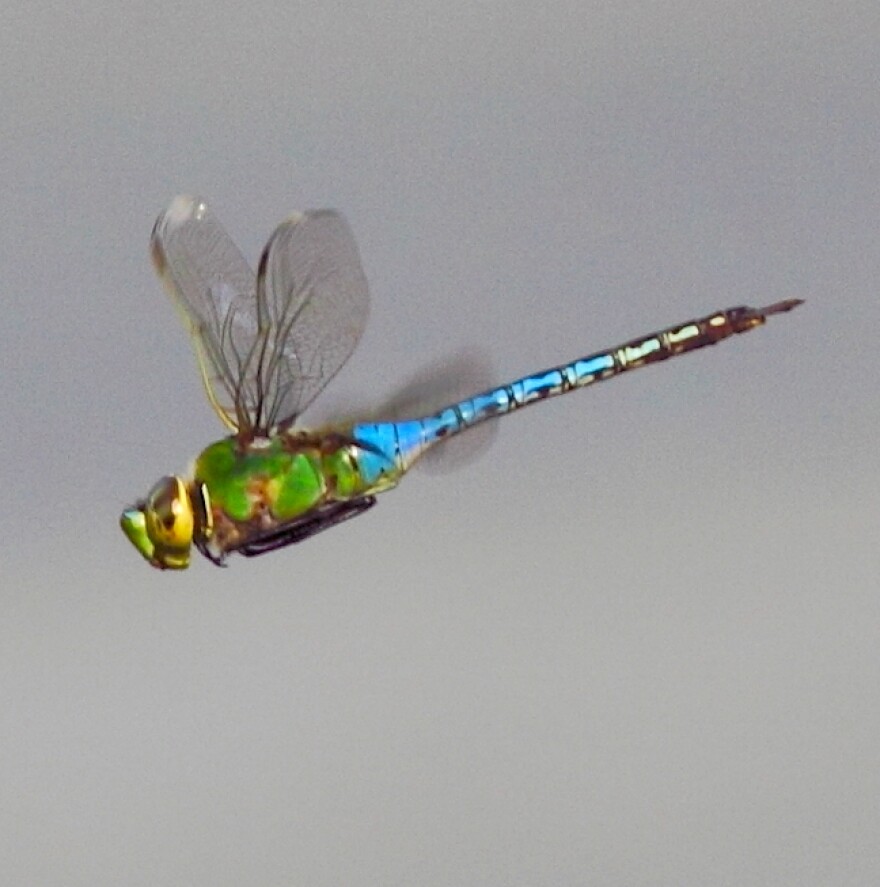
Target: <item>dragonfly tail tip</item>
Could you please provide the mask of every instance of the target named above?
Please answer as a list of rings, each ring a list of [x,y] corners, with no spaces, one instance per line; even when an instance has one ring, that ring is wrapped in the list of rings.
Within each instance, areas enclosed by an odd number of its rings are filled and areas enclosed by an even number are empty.
[[[787,312],[803,304],[805,300],[797,298],[793,298],[775,303],[771,305],[761,309],[759,313],[765,316]]]

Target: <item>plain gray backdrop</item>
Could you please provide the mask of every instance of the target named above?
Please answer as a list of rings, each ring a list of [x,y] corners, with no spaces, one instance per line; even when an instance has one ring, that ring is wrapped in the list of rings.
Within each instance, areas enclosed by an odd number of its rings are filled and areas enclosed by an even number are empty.
[[[868,885],[880,881],[880,597],[877,338],[880,265],[880,5],[865,2],[661,2],[175,3],[36,3],[7,7],[0,36],[0,833],[0,882],[35,887],[305,885]],[[505,418],[491,451],[450,474],[414,473],[367,516],[298,547],[218,570],[202,559],[181,575],[151,571],[118,532],[118,512],[224,432],[204,399],[187,340],[148,263],[147,240],[155,215],[180,191],[205,195],[252,261],[276,223],[295,208],[336,206],[352,223],[372,289],[372,320],[357,352],[320,400],[315,413],[368,413],[425,368],[471,348],[492,362],[497,383],[723,307],[805,297],[806,306],[743,338]]]

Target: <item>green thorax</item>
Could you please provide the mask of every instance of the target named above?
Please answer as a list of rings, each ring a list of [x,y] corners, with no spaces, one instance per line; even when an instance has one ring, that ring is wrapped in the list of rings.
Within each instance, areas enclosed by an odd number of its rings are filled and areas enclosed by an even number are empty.
[[[214,512],[219,511],[234,522],[246,522],[258,517],[284,523],[325,502],[352,499],[364,494],[367,486],[358,469],[356,451],[349,440],[335,434],[316,435],[284,433],[242,444],[235,436],[210,444],[195,460],[193,479],[207,488]]]

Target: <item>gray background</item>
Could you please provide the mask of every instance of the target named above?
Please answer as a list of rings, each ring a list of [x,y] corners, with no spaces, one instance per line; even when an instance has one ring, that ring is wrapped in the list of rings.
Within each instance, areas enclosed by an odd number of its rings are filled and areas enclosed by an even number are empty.
[[[0,260],[3,312],[0,333],[0,878],[5,885],[876,884],[880,878],[880,616],[876,447],[880,176],[880,5],[867,2],[591,2],[158,3],[15,4],[0,31]],[[472,347],[492,360],[498,382],[724,306],[804,296],[807,306],[738,341],[507,418],[489,455],[448,475],[414,474],[368,516],[295,549],[218,570],[201,559],[183,575],[150,571],[117,531],[118,511],[223,432],[202,394],[188,344],[146,258],[153,218],[179,192],[203,193],[253,260],[274,225],[292,209],[333,205],[347,213],[374,293],[371,323],[357,353],[322,399],[322,411],[372,409],[426,366]]]

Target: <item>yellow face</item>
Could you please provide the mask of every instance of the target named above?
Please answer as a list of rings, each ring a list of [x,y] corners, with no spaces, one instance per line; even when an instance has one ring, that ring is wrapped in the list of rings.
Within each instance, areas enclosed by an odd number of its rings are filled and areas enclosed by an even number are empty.
[[[120,519],[120,524],[125,534],[146,560],[159,569],[184,569],[188,567],[196,523],[192,499],[186,483],[178,476],[165,476],[156,483],[144,501],[124,511]]]

